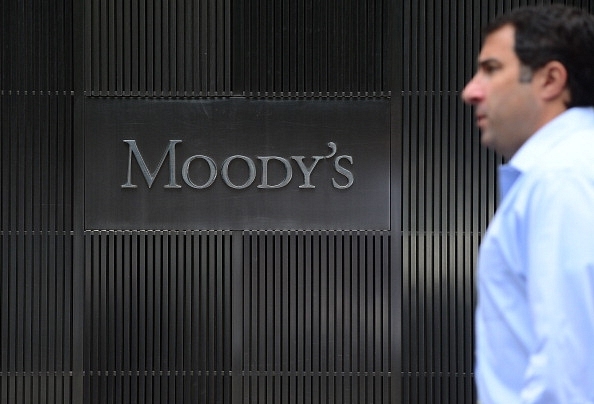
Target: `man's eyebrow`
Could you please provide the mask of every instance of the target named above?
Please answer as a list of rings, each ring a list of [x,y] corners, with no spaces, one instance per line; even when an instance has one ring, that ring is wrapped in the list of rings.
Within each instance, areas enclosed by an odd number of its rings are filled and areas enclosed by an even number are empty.
[[[484,59],[479,59],[478,62],[478,66],[483,68],[488,67],[497,67],[502,65],[501,61],[495,58],[488,58]]]

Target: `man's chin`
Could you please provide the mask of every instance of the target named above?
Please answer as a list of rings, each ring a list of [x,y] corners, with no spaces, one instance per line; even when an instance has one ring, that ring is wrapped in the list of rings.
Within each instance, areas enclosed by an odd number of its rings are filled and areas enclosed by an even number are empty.
[[[489,132],[484,130],[481,130],[480,142],[484,147],[491,148],[493,147],[492,137],[491,137]]]
[[[498,150],[498,145],[494,138],[487,132],[481,135],[480,141],[482,146],[497,153],[500,153],[500,150]]]

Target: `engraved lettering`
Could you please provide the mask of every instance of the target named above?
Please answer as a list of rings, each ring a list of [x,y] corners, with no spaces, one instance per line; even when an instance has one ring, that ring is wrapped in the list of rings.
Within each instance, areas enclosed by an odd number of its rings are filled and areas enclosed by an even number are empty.
[[[262,171],[261,181],[257,188],[262,189],[279,189],[285,187],[293,180],[293,168],[291,160],[295,161],[303,176],[303,183],[297,187],[301,189],[315,189],[311,177],[318,164],[322,160],[334,159],[333,166],[334,170],[344,178],[340,183],[336,178],[331,178],[332,186],[337,189],[348,189],[354,184],[354,175],[350,168],[345,167],[344,159],[353,166],[353,157],[349,155],[336,156],[337,152],[337,145],[333,141],[326,144],[330,149],[330,154],[307,157],[303,156],[291,156],[290,159],[278,156],[256,156],[261,163]],[[133,156],[146,181],[147,187],[151,188],[166,159],[169,159],[169,182],[163,188],[182,188],[176,181],[176,145],[183,140],[170,140],[155,169],[151,172],[135,140],[123,140],[128,146],[128,159],[127,182],[120,188],[139,188],[132,181],[132,164]],[[218,175],[219,167],[216,161],[208,155],[192,155],[184,161],[181,172],[182,179],[190,187],[194,189],[206,189],[213,185]],[[243,155],[234,155],[225,159],[220,167],[222,180],[230,188],[238,190],[249,188],[255,181],[257,176],[257,170],[253,159]],[[208,165],[208,177],[201,185],[191,178],[190,169],[195,160],[202,160]],[[231,164],[236,160],[241,160],[247,167],[247,177],[243,183],[238,184],[237,171],[232,180],[230,174]],[[284,177],[274,176],[274,178],[281,178],[279,183],[270,183],[271,179],[270,173],[273,167],[270,161],[275,161],[281,164],[284,169]],[[245,173],[239,162],[239,173]],[[193,171],[196,176],[197,168]],[[205,166],[199,163],[199,167]],[[203,174],[200,178],[204,178]]]
[[[335,188],[340,189],[346,189],[352,186],[354,182],[354,178],[353,173],[349,170],[345,168],[340,165],[340,160],[346,159],[348,161],[353,165],[353,160],[352,156],[344,155],[336,158],[334,162],[334,167],[338,173],[344,176],[347,180],[347,184],[343,185],[338,184],[338,182],[332,177],[332,183]]]
[[[292,159],[296,161],[304,176],[304,184],[300,185],[299,188],[306,189],[310,189],[315,188],[315,185],[312,185],[310,181],[310,177],[318,162],[323,159],[328,159],[332,157],[336,154],[337,148],[336,144],[334,142],[330,142],[327,144],[330,148],[332,152],[328,155],[324,156],[312,156],[313,162],[308,168],[303,161],[304,156],[291,156]]]
[[[175,147],[177,143],[181,143],[181,140],[169,140],[169,144],[162,156],[155,170],[151,173],[139,150],[135,140],[125,140],[123,141],[129,145],[129,148],[127,182],[120,187],[125,188],[137,188],[137,185],[132,184],[132,156],[133,154],[143,174],[149,188],[151,188],[153,183],[168,155],[169,157],[169,184],[165,185],[164,188],[181,188],[181,186],[176,183],[175,170]]]
[[[299,185],[299,188],[306,189],[312,189],[316,187],[310,183],[310,176],[317,164],[321,160],[325,157],[316,156],[312,157],[314,161],[308,168],[303,161],[304,156],[291,156],[292,159],[296,161],[303,174],[304,178],[304,183],[301,185]]]
[[[262,161],[262,183],[256,187],[263,189],[276,189],[281,188],[285,186],[291,181],[292,177],[292,168],[289,160],[281,157],[275,156],[267,156],[263,157],[259,156],[257,158]],[[268,161],[273,160],[280,161],[284,165],[285,169],[285,177],[279,184],[273,185],[268,184]]]
[[[245,156],[239,155],[236,155],[226,158],[222,167],[222,178],[225,183],[230,187],[234,189],[244,189],[250,186],[254,181],[256,177],[256,168],[253,160]],[[245,161],[248,167],[249,171],[248,178],[243,184],[239,185],[233,184],[230,179],[228,174],[229,172],[229,166],[233,160],[235,160],[238,159]]]
[[[336,153],[337,149],[337,145],[333,142],[329,142],[327,145],[331,148],[332,152],[328,155],[324,157],[327,159],[332,158]]]
[[[213,184],[216,178],[217,174],[217,169],[216,164],[213,159],[207,156],[201,155],[194,155],[186,160],[182,168],[182,177],[185,182],[191,187],[197,189],[203,189],[207,188]],[[196,185],[189,177],[189,168],[192,161],[197,159],[203,159],[208,164],[209,168],[209,179],[202,185]]]

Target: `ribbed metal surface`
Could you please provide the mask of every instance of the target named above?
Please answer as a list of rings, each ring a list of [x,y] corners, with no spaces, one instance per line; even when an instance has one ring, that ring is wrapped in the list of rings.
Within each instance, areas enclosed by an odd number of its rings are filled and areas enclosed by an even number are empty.
[[[72,57],[70,24],[72,5],[70,1],[3,1],[0,5],[0,285],[0,404],[16,404],[36,402],[53,403],[72,403],[73,335],[72,323],[73,307],[73,272],[72,157],[73,137],[72,122],[73,110],[71,65]]]
[[[423,0],[417,1],[405,0],[399,2],[403,15],[403,34],[402,59],[402,89],[405,94],[421,95],[426,94],[436,96],[440,95],[457,94],[474,72],[476,58],[480,49],[482,27],[496,15],[519,6],[558,3],[563,3],[583,8],[593,12],[594,4],[588,0],[551,1],[535,0],[479,0],[446,2],[431,0]]]
[[[73,87],[73,82],[71,66],[73,62],[72,41],[72,0],[54,0],[50,1],[30,0],[3,0],[0,4],[0,86],[3,95],[12,93],[21,94],[43,94],[50,93],[69,94]]]
[[[389,24],[393,23],[391,2],[383,0],[234,0],[235,29],[238,34],[233,37],[234,60],[233,69],[233,93],[254,96],[318,97],[353,96],[388,96],[392,78],[390,72]]]
[[[128,232],[99,231],[85,233],[86,264],[85,350],[86,376],[85,389],[86,403],[229,403],[231,395],[231,285],[234,274],[231,263],[231,234],[222,232]]]
[[[3,233],[15,235],[24,232],[67,232],[72,230],[72,196],[73,137],[72,128],[73,101],[70,95],[13,95],[0,96],[1,136],[0,140],[1,168],[0,180],[2,185],[0,225]]]
[[[471,110],[461,104],[459,91],[471,75],[480,43],[478,32],[486,19],[496,8],[492,2],[448,3],[406,1],[403,7],[403,63],[402,75],[403,119],[403,185],[402,216],[403,354],[403,403],[474,403],[473,362],[474,260],[479,241],[495,208],[496,196],[495,174],[497,161],[493,155],[480,147],[477,133],[473,128]]]
[[[0,235],[0,403],[13,404],[41,401],[49,403],[69,403],[71,398],[72,338],[72,226],[71,204],[72,200],[72,134],[71,127],[72,101],[70,96],[56,95],[2,95],[0,99],[1,116],[0,137],[1,226]]]
[[[257,0],[176,0],[166,1],[152,0],[115,2],[111,1],[89,0],[86,9],[86,72],[85,85],[88,95],[147,96],[222,96],[226,95],[279,96],[383,96],[389,93],[391,77],[388,63],[390,54],[386,26],[389,17],[390,3],[383,0],[349,0],[345,2],[304,0],[293,1]]]
[[[446,95],[409,95],[403,97],[403,148],[403,229],[404,233],[415,232],[480,233],[484,231],[488,221],[495,209],[496,187],[495,176],[498,159],[479,145],[479,134],[473,127],[473,118],[471,110],[463,105],[457,93]]]
[[[390,238],[388,233],[313,233],[273,232],[243,233],[241,243],[243,267],[232,266],[232,237],[240,237],[226,232],[120,232],[102,231],[86,233],[86,293],[88,302],[85,316],[88,320],[86,328],[87,396],[91,402],[151,402],[156,403],[211,402],[231,402],[234,387],[240,402],[324,403],[391,402],[392,362],[391,334],[393,330],[390,287],[394,277],[390,270]],[[232,352],[240,359],[239,366],[232,364]]]
[[[473,329],[474,291],[473,262],[480,237],[478,234],[416,233],[403,237],[403,297],[405,307],[403,311],[403,402],[420,403],[473,403],[474,390],[472,374],[473,354]]]
[[[86,0],[85,12],[85,88],[87,95],[142,96],[201,96],[228,95],[231,90],[231,0],[152,0],[130,1]]]
[[[398,377],[393,368],[391,338],[394,317],[390,310],[391,300],[400,298],[391,294],[390,286],[394,278],[390,265],[390,233],[343,233],[294,232],[271,233],[245,233],[244,240],[243,301],[243,402],[276,403],[391,403],[392,377]]]
[[[434,402],[467,403],[473,402],[473,338],[474,282],[473,271],[478,243],[495,204],[494,157],[480,149],[477,143],[478,136],[460,135],[471,131],[461,123],[471,121],[457,96],[411,96],[404,99],[404,133],[410,134],[403,141],[404,170],[403,196],[403,377],[404,402],[425,403]]]
[[[0,282],[0,404],[16,404],[36,402],[53,403],[70,403],[72,383],[72,298],[72,267],[70,259],[72,252],[72,239],[70,235],[31,233],[9,235],[4,232],[0,235],[0,264],[2,268]]]

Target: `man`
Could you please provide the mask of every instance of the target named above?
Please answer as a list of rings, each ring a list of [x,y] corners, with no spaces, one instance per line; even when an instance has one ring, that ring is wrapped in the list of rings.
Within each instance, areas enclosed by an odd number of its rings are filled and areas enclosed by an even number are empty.
[[[463,101],[473,106],[482,144],[503,155],[507,162],[499,170],[500,204],[481,245],[478,262],[478,304],[476,314],[476,379],[480,404],[547,403],[594,403],[594,107],[594,17],[577,9],[557,6],[522,8],[500,17],[487,27],[478,60],[478,70],[462,92]]]

